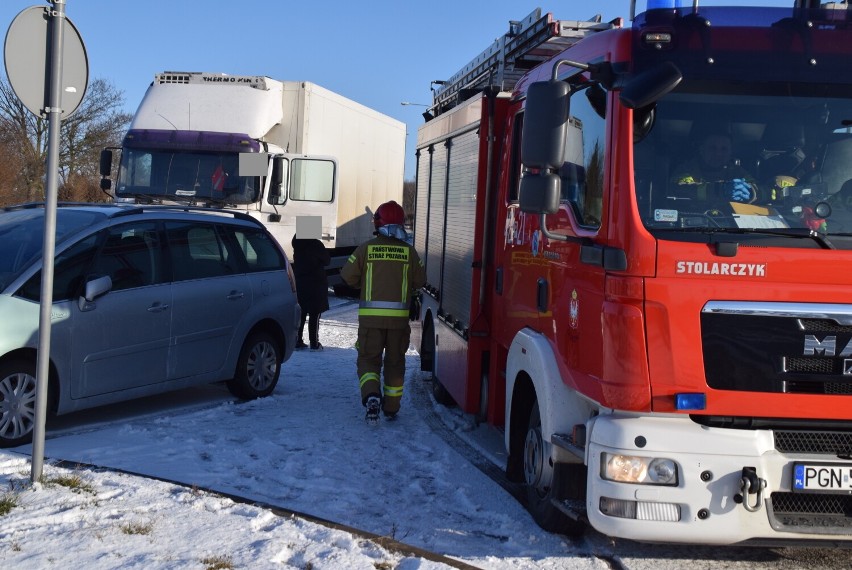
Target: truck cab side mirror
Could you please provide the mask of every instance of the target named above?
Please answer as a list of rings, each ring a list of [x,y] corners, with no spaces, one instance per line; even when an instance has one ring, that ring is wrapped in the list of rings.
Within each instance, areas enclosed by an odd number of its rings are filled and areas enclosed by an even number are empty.
[[[100,187],[105,193],[111,189],[111,182],[110,178],[112,167],[112,163],[113,155],[112,151],[108,149],[105,149],[100,152],[99,172],[102,177],[100,183]]]
[[[99,172],[101,176],[108,177],[111,175],[113,155],[112,150],[105,149],[100,152]]]
[[[565,142],[569,113],[570,87],[565,81],[552,80],[532,83],[529,88],[526,101],[523,126],[521,150],[521,161],[527,167],[539,169],[558,169],[563,161]]]
[[[557,174],[551,172],[535,174],[525,174],[520,182],[519,197],[519,209],[524,212],[544,214],[554,214],[558,212],[560,197],[561,180]]]
[[[283,186],[284,180],[284,157],[278,156],[274,156],[272,162],[272,169],[270,177],[268,199],[268,203],[276,205],[283,205],[286,201],[286,197]]]
[[[671,62],[663,62],[629,80],[620,93],[619,97],[622,104],[626,107],[632,109],[637,109],[649,106],[674,89],[682,81],[682,74],[675,64]]]
[[[551,80],[532,83],[529,88],[526,101],[521,144],[521,161],[526,170],[520,182],[519,197],[519,208],[524,212],[544,214],[552,214],[558,211],[562,181],[554,171],[559,169],[563,163],[569,113],[570,86],[565,81]]]

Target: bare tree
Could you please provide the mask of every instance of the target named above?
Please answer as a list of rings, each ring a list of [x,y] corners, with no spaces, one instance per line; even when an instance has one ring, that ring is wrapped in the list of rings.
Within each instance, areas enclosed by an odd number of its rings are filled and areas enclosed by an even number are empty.
[[[9,204],[19,201],[14,195],[15,181],[20,174],[19,163],[17,156],[15,145],[6,140],[7,126],[6,121],[0,118],[0,205]]]
[[[405,180],[403,183],[403,203],[402,205],[406,215],[406,224],[412,226],[414,221],[416,192],[415,184],[415,180]]]
[[[99,190],[99,155],[102,148],[119,144],[132,116],[122,110],[124,99],[123,92],[104,79],[96,79],[89,85],[86,95],[75,113],[61,121],[60,131],[59,182],[59,200],[102,201],[110,199]],[[3,77],[0,81],[0,203],[5,204],[43,200],[48,138],[48,121],[46,116],[36,116],[29,112],[17,98],[7,80]]]

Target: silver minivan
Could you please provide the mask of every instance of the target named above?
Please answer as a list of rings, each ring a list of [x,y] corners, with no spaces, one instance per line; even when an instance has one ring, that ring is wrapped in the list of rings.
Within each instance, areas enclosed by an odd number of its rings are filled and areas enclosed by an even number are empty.
[[[282,365],[293,353],[300,319],[293,276],[286,254],[262,224],[244,213],[182,206],[146,206],[111,204],[60,204],[57,210],[48,399],[48,411],[59,414],[206,383],[224,381],[235,396],[245,399],[267,396],[275,389]],[[16,446],[31,440],[35,415],[37,358],[45,207],[40,203],[0,209],[0,447]]]

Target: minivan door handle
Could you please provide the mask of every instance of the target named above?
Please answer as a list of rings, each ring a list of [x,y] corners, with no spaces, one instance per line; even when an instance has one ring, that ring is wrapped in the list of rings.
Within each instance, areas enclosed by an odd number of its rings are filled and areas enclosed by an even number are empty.
[[[245,294],[242,292],[234,290],[233,290],[225,297],[229,300],[236,300],[244,298]]]
[[[153,313],[157,313],[165,311],[169,309],[169,304],[162,304],[158,302],[148,308],[147,311]]]

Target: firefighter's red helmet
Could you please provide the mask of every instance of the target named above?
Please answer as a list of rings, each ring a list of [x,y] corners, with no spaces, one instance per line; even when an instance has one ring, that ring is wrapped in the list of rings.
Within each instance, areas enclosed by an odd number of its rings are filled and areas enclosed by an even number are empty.
[[[404,216],[405,218],[403,207],[393,200],[380,205],[375,212],[374,217],[374,222],[376,229],[384,226],[393,224],[398,225],[404,225]]]

